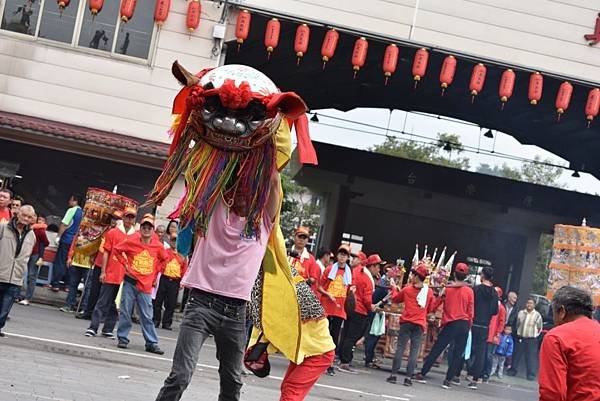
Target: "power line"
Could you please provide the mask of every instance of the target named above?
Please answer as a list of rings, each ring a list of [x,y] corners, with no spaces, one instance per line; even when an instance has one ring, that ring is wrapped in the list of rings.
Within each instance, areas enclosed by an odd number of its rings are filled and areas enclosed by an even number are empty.
[[[549,162],[526,158],[493,150],[492,151],[447,140],[443,140],[400,130],[393,129],[376,125],[333,116],[321,113],[312,112],[311,114],[344,122],[385,131],[419,138],[425,140],[419,140],[411,138],[403,138],[398,136],[380,133],[372,131],[347,127],[328,123],[318,122],[319,125],[361,133],[387,138],[394,138],[402,141],[406,141],[429,145],[449,144],[457,149],[471,153],[480,154],[523,163],[529,163],[570,170],[567,166],[557,164]],[[462,123],[464,122],[440,117],[440,119]],[[418,113],[432,118],[436,118],[424,113]],[[464,124],[471,125],[469,122]]]
[[[472,153],[495,157],[507,160],[517,161],[523,163],[529,163],[570,170],[567,166],[557,164],[518,156],[492,150],[483,149],[447,140],[442,140],[401,130],[397,130],[376,125],[320,113],[318,113],[319,116],[366,127],[416,137],[425,140],[419,140],[411,138],[405,138],[394,135],[384,134],[368,130],[346,127],[339,125],[318,122],[318,124],[323,126],[351,131],[386,138],[391,138],[428,145],[443,145],[447,143],[459,150]],[[312,114],[317,115],[314,111]]]

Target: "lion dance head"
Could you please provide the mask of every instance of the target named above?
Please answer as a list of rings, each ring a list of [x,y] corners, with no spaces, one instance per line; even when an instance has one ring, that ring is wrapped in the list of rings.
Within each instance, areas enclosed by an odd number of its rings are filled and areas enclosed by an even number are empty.
[[[222,199],[229,207],[233,201],[242,204],[247,222],[243,234],[248,237],[258,235],[263,211],[266,206],[273,172],[277,168],[275,136],[282,126],[300,121],[304,123],[296,125],[296,132],[303,131],[308,137],[308,130],[297,127],[306,127],[306,105],[300,97],[292,92],[281,92],[266,75],[250,67],[242,65],[227,65],[191,74],[176,61],[172,67],[172,73],[184,87],[176,97],[173,106],[174,121],[171,130],[173,138],[164,168],[148,198],[147,204],[161,204],[171,190],[178,177],[183,174],[187,190],[173,214],[180,218],[180,230],[185,233],[204,235],[216,203]],[[299,143],[310,143],[310,139],[299,139]],[[314,150],[310,144],[308,153],[314,154]],[[316,163],[316,155],[308,157]]]

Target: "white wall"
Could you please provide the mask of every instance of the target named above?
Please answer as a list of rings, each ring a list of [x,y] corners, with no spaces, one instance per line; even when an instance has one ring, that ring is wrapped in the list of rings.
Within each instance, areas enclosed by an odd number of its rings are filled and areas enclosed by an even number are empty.
[[[591,48],[583,38],[584,34],[592,33],[599,8],[596,2],[588,0],[387,0],[249,0],[241,2],[250,7],[255,7],[319,21],[368,33],[373,33],[444,48],[563,75],[600,83],[600,45]]]
[[[186,1],[173,1],[169,17],[159,33],[156,53],[151,65],[126,61],[81,51],[71,47],[47,44],[24,36],[9,34],[0,30],[0,110],[24,114],[159,141],[168,142],[167,130],[170,123],[170,108],[179,86],[169,70],[175,58],[193,72],[216,65],[218,59],[210,58],[213,45],[212,34],[213,25],[220,17],[222,9],[210,1],[202,1],[202,20],[198,29],[190,37],[185,26]]]

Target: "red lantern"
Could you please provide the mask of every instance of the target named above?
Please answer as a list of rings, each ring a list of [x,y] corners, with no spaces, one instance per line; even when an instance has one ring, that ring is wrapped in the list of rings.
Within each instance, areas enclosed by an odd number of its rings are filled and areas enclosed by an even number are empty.
[[[413,78],[415,82],[415,90],[418,83],[425,74],[426,73],[429,55],[427,50],[425,48],[421,48],[416,51],[414,58],[412,69]]]
[[[330,29],[326,34],[323,41],[322,45],[321,52],[323,63],[323,70],[326,64],[333,56],[335,52],[338,43],[339,37],[339,33],[334,29]]]
[[[440,73],[440,77],[439,77],[441,85],[442,91],[442,97],[446,89],[452,84],[456,71],[457,61],[455,57],[449,54],[444,60]]]
[[[557,112],[558,116],[557,121],[559,121],[562,114],[568,109],[570,102],[573,90],[573,86],[568,82],[563,82],[560,86],[556,96],[555,105]]]
[[[195,31],[198,27],[200,23],[201,9],[201,5],[199,0],[191,0],[188,6],[187,14],[186,19],[186,26],[190,34]]]
[[[310,29],[307,24],[302,24],[297,27],[294,44],[294,50],[296,54],[297,58],[297,65],[299,65],[301,59],[304,55],[308,49],[310,33]]]
[[[242,10],[238,15],[236,23],[235,34],[238,45],[238,53],[242,43],[248,38],[251,20],[251,13],[247,10]]]
[[[89,0],[88,5],[92,16],[94,16],[100,12],[103,6],[104,0]]]
[[[508,69],[502,73],[500,82],[499,87],[499,94],[501,103],[502,103],[501,107],[503,110],[505,104],[512,95],[514,88],[516,76],[512,69]]]
[[[600,110],[600,89],[595,88],[590,90],[588,96],[586,104],[585,111],[586,117],[588,121],[588,128],[592,121],[598,114]]]
[[[69,4],[71,0],[57,0],[57,3],[60,10],[61,16],[63,11]]]
[[[268,55],[268,60],[271,54],[278,45],[279,38],[280,34],[280,30],[281,28],[279,20],[277,18],[273,18],[267,23],[264,41]]]
[[[478,63],[480,64],[475,65],[472,71],[469,87],[470,92],[472,96],[472,104],[475,98],[482,90],[484,86],[486,75],[487,70],[484,64]]]
[[[528,96],[531,105],[536,105],[540,100],[542,96],[543,86],[543,76],[539,72],[535,72],[531,74],[529,83]]]
[[[122,0],[120,9],[120,13],[122,22],[127,23],[133,16],[135,10],[136,4],[136,0]]]
[[[368,49],[368,43],[366,38],[362,37],[357,39],[355,43],[352,55],[352,59],[351,61],[353,66],[354,74],[354,78],[356,78],[357,73],[364,65],[366,60]]]
[[[394,44],[388,45],[384,54],[383,65],[382,67],[384,72],[385,78],[385,84],[387,87],[388,81],[392,74],[396,71],[399,54],[399,48]]]
[[[154,19],[156,23],[159,27],[167,20],[171,4],[170,0],[156,0],[154,15]]]

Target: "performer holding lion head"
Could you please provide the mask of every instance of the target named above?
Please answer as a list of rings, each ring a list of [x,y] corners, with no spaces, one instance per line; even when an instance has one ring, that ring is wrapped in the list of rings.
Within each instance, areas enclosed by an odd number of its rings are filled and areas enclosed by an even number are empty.
[[[247,66],[229,65],[192,74],[175,62],[171,71],[184,87],[174,101],[173,139],[164,169],[149,197],[149,203],[161,204],[181,174],[185,177],[186,191],[174,213],[179,217],[181,230],[177,242],[178,252],[188,256],[194,237],[195,245],[188,269],[182,281],[191,291],[178,339],[171,371],[156,400],[179,400],[190,382],[203,344],[209,335],[214,335],[219,363],[220,387],[219,400],[238,400],[240,395],[242,366],[246,342],[246,306],[251,299],[255,331],[252,342],[254,351],[262,349],[260,368],[253,369],[257,375],[268,374],[267,351],[279,350],[292,362],[282,386],[282,400],[302,400],[331,361],[334,349],[320,305],[304,279],[290,268],[279,223],[282,194],[279,173],[291,158],[290,127],[295,120],[300,162],[316,164],[316,156],[308,135],[305,104],[299,96],[291,92],[281,93],[270,79],[260,72]]]

